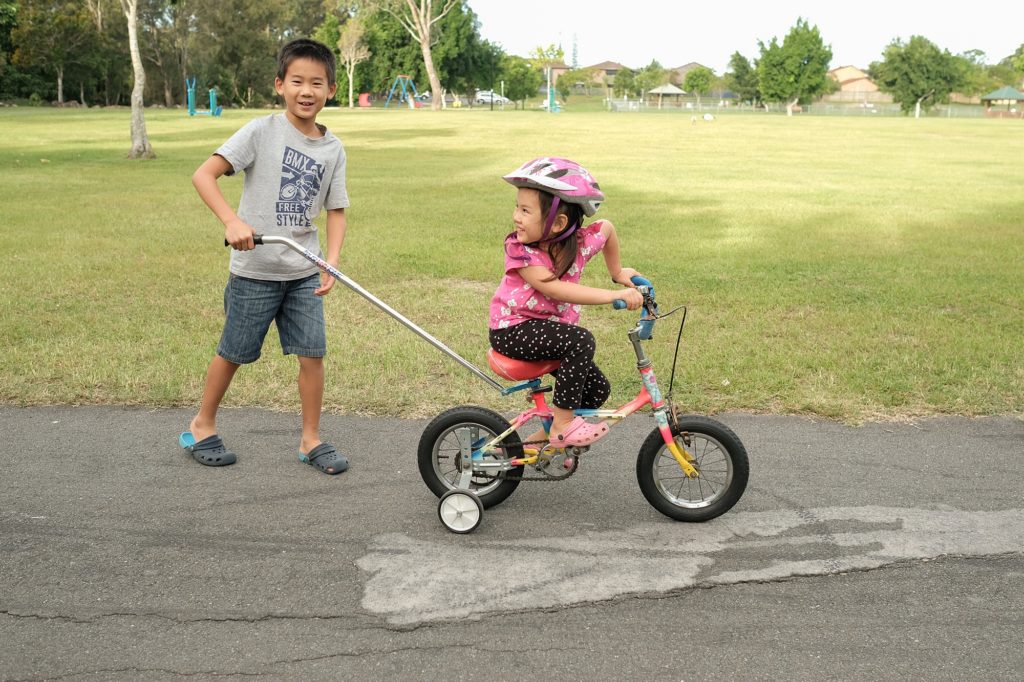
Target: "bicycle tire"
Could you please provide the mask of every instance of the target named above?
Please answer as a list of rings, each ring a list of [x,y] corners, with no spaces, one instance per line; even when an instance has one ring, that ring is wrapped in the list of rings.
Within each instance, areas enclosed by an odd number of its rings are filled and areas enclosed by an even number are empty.
[[[721,516],[737,503],[745,490],[749,476],[748,455],[742,443],[733,431],[717,420],[701,416],[688,415],[679,417],[673,436],[684,441],[683,445],[695,458],[694,465],[701,474],[695,479],[689,479],[682,471],[666,445],[659,429],[654,429],[642,446],[637,459],[637,480],[642,493],[649,503],[661,513],[675,520],[689,522],[702,522]]]
[[[433,419],[423,431],[418,445],[417,458],[421,477],[429,489],[439,498],[450,490],[459,490],[455,483],[461,475],[458,432],[475,442],[482,438],[490,439],[510,429],[510,423],[494,411],[476,406],[459,406],[445,411]],[[521,481],[505,477],[522,475],[523,466],[518,466],[491,477],[475,479],[471,484],[471,489],[479,498],[485,509],[503,502],[516,488]],[[518,458],[524,455],[518,434],[514,432],[501,441],[502,451],[498,456],[509,458]]]

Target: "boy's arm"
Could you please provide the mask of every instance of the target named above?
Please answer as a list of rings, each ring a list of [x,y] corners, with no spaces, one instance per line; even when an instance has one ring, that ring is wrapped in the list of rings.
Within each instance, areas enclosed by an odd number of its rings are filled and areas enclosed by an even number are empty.
[[[327,239],[325,259],[329,264],[337,268],[347,228],[347,219],[344,208],[328,209],[326,223]],[[321,286],[315,291],[316,295],[323,296],[329,292],[335,281],[333,277],[325,272],[321,272]]]
[[[635,269],[621,267],[619,240],[613,224],[605,219],[601,229],[601,234],[607,239],[602,251],[607,269],[613,281],[628,287],[636,286],[631,282],[631,277],[639,274]]]
[[[205,161],[194,173],[192,177],[193,185],[204,202],[225,226],[224,238],[234,248],[240,250],[249,250],[254,248],[253,236],[256,232],[253,228],[241,220],[224,197],[217,182],[220,177],[232,170],[231,165],[224,157],[214,154]]]

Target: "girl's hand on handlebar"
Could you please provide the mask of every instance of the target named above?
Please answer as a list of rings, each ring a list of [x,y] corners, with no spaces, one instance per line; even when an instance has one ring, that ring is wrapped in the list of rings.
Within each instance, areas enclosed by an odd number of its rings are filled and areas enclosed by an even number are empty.
[[[641,274],[634,269],[630,268],[622,268],[613,280],[615,282],[624,286],[632,288],[636,286],[631,281],[631,277],[640,275]]]
[[[643,296],[631,283],[630,288],[615,292],[616,296],[616,300],[621,300],[625,303],[628,310],[638,310],[643,304]]]
[[[237,217],[225,223],[225,240],[230,244],[232,248],[242,251],[250,250],[255,247],[253,237],[255,233],[255,229]]]

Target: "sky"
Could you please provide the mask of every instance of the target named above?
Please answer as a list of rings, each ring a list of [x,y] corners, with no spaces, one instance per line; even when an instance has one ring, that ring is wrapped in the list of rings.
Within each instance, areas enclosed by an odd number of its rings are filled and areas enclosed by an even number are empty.
[[[759,56],[758,40],[768,43],[775,36],[781,41],[800,17],[817,26],[825,44],[832,46],[832,67],[851,65],[866,69],[896,37],[905,41],[918,34],[956,55],[974,49],[984,51],[991,65],[1014,53],[1024,41],[1024,1],[1002,0],[975,5],[962,1],[880,0],[772,0],[756,2],[644,0],[622,1],[599,0],[467,0],[480,21],[480,34],[486,40],[501,45],[505,53],[526,56],[538,46],[562,45],[566,63],[572,65],[574,37],[579,67],[585,67],[609,60],[637,69],[655,60],[669,69],[695,61],[711,68],[719,75],[726,71],[730,56],[737,50],[752,62]]]

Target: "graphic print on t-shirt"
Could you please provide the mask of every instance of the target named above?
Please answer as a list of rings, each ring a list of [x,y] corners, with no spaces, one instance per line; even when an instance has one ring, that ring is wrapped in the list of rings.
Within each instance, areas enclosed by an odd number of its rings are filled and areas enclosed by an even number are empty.
[[[311,227],[312,223],[311,208],[320,189],[325,168],[310,157],[286,145],[282,160],[282,175],[278,201],[276,203],[277,225],[291,227]]]

